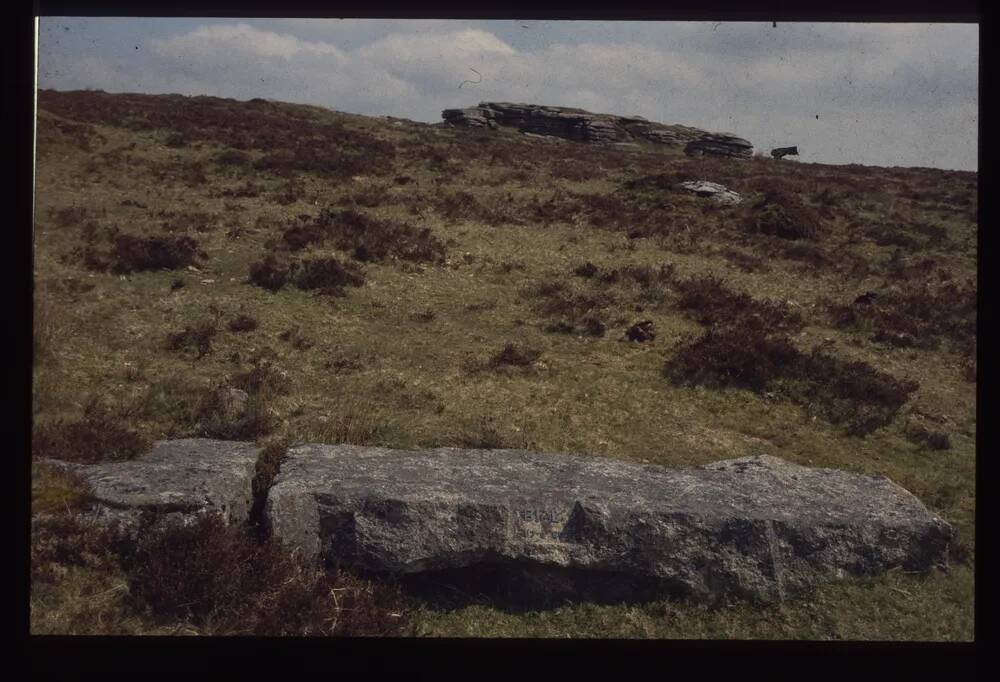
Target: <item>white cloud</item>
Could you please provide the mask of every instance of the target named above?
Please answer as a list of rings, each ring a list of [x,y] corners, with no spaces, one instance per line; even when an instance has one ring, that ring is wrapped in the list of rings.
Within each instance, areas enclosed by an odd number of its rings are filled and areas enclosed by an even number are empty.
[[[578,107],[738,133],[761,146],[796,144],[807,151],[801,160],[976,167],[976,146],[978,35],[974,26],[791,24],[772,30],[769,24],[607,24],[604,34],[599,23],[528,22],[532,30],[551,30],[560,40],[526,39],[517,22],[310,20],[251,21],[203,25],[185,33],[148,41],[148,49],[129,61],[89,55],[69,63],[43,63],[43,87],[95,87],[113,91],[181,92],[248,99],[255,96],[325,105],[339,110],[372,115],[389,114],[437,122],[443,108],[469,106],[483,100],[506,100]]]
[[[189,33],[165,39],[150,40],[150,45],[155,52],[165,58],[199,59],[206,60],[236,57],[278,58],[286,60],[301,56],[322,56],[335,60],[343,59],[343,53],[334,45],[323,42],[308,42],[291,35],[260,30],[243,23],[235,25],[203,26]]]

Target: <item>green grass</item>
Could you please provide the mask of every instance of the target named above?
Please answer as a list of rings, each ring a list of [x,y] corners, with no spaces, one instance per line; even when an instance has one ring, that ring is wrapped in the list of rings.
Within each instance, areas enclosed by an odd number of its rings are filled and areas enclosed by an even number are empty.
[[[279,175],[244,165],[213,162],[227,147],[226,125],[250,104],[220,100],[218,120],[208,116],[196,130],[182,114],[190,101],[152,97],[140,106],[123,97],[91,102],[80,92],[72,109],[41,95],[37,221],[35,226],[36,342],[33,414],[37,424],[79,420],[94,397],[147,439],[194,434],[196,409],[208,391],[243,372],[262,354],[288,376],[289,391],[268,396],[276,440],[374,443],[399,448],[486,442],[682,467],[764,452],[803,464],[890,476],[958,528],[959,541],[974,554],[976,387],[964,377],[970,351],[945,342],[934,348],[897,348],[876,342],[860,329],[836,327],[826,308],[851,303],[858,294],[945,277],[975,285],[976,177],[974,173],[809,164],[758,159],[744,162],[686,158],[672,147],[614,151],[567,143],[559,151],[506,132],[474,142],[467,131],[400,125],[298,105],[269,104],[276,117],[332,124],[343,135],[374,136],[396,149],[391,165],[348,176],[336,168]],[[778,396],[740,390],[674,386],[661,373],[665,361],[705,328],[677,304],[681,292],[671,283],[650,301],[637,286],[583,280],[572,272],[588,260],[603,269],[673,264],[677,281],[714,274],[754,298],[785,301],[803,316],[804,328],[789,337],[803,353],[814,348],[920,384],[892,423],[861,439]],[[487,606],[420,614],[425,634],[762,638],[971,639],[974,576],[959,565],[948,575],[890,576],[824,588],[814,597],[767,610],[738,606],[712,611],[686,604],[607,607],[581,605],[515,617]],[[250,265],[275,250],[296,216],[352,207],[371,217],[428,229],[448,249],[444,264],[383,261],[361,263],[366,282],[335,297],[287,286],[275,294],[247,282]],[[86,240],[105,250],[114,229],[123,234],[191,236],[208,257],[189,268],[118,274],[89,270],[78,254]],[[757,198],[773,187],[796,195],[825,222],[813,247],[829,264],[817,268],[783,256],[795,242],[741,230]],[[545,332],[554,319],[539,308],[538,286],[555,281],[609,299],[597,313],[608,326],[603,338]],[[629,180],[664,173],[672,177],[714,180],[748,196],[741,206],[720,208],[670,190],[622,189]],[[936,242],[917,237],[903,261],[935,260],[927,275],[892,267],[893,246],[878,246],[864,231],[879,222],[919,235],[911,224],[934,224],[946,237]],[[112,581],[87,574],[76,591],[45,593],[37,603],[40,630],[95,631],[74,614],[87,585]],[[169,350],[168,335],[216,319],[219,327],[206,354]],[[541,353],[529,367],[484,367],[509,342]],[[952,449],[937,452],[906,437],[913,423],[948,433]],[[164,112],[151,129],[123,128],[114,109]],[[656,324],[656,341],[636,344],[619,339],[630,325],[647,318]],[[321,242],[293,255],[353,262],[351,253]],[[725,253],[735,247],[761,260],[769,271],[746,272]],[[129,628],[132,616],[111,612],[101,618],[110,632]],[[226,324],[240,314],[257,319],[257,329],[233,333]],[[651,237],[631,240],[614,215],[625,215]],[[249,182],[261,188],[256,196],[220,196]],[[251,165],[273,149],[243,148]],[[178,130],[191,140],[179,148],[164,144]],[[70,125],[76,120],[92,126],[89,137]],[[293,344],[292,327],[313,344]],[[635,208],[665,201],[655,212]],[[459,196],[448,211],[441,202]]]

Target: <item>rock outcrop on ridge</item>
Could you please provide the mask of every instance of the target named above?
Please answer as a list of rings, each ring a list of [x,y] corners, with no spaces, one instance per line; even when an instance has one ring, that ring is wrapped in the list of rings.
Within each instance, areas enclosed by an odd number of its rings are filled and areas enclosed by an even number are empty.
[[[680,146],[713,135],[697,128],[653,122],[638,116],[631,117],[594,113],[574,108],[498,102],[482,102],[476,107],[443,110],[442,114],[445,124],[458,127],[487,128],[510,127],[531,135],[560,138],[591,144],[632,144],[643,141],[659,144]]]
[[[728,133],[707,133],[691,141],[685,146],[684,153],[690,156],[719,156],[743,159],[751,159],[753,152],[753,145],[748,141]]]

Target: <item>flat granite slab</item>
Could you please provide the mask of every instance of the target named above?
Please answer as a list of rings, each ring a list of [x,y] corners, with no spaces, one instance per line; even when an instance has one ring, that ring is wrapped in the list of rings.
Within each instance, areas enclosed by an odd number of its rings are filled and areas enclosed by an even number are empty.
[[[953,530],[907,491],[886,478],[801,466],[768,456],[746,457],[696,468],[674,469],[599,458],[518,451],[444,448],[417,452],[345,445],[306,445],[290,450],[266,501],[266,520],[274,536],[307,554],[359,570],[401,575],[489,566],[545,574],[550,585],[553,570],[572,577],[599,577],[600,583],[637,581],[671,593],[708,598],[730,595],[774,601],[825,579],[877,573],[896,566],[922,571],[944,562]]]
[[[216,511],[228,521],[247,520],[253,503],[252,483],[260,448],[252,443],[195,438],[156,442],[150,452],[129,461],[92,464],[80,464],[46,459],[47,464],[75,473],[90,486],[96,507],[95,514],[102,517],[127,519],[146,511],[185,515]]]

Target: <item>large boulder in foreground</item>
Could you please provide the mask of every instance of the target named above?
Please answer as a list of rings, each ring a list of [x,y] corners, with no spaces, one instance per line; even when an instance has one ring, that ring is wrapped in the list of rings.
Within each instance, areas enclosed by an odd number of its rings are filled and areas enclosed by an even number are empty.
[[[873,574],[896,566],[923,571],[944,560],[953,529],[929,512],[918,499],[886,478],[801,466],[768,456],[749,457],[690,469],[670,469],[605,459],[504,450],[450,449],[403,451],[344,445],[306,445],[290,450],[267,500],[266,515],[274,535],[307,553],[357,570],[400,575],[445,575],[490,568],[495,576],[535,577],[546,593],[582,598],[577,590],[596,587],[615,600],[673,595],[711,599],[736,595],[765,600],[781,599],[822,579]]]
[[[78,464],[46,459],[47,464],[74,473],[90,487],[94,504],[93,515],[102,520],[118,520],[132,526],[146,512],[170,516],[182,520],[206,513],[218,513],[228,522],[248,521],[253,501],[253,480],[260,448],[252,443],[204,439],[182,439],[156,442],[152,451],[130,461],[93,464]]]

